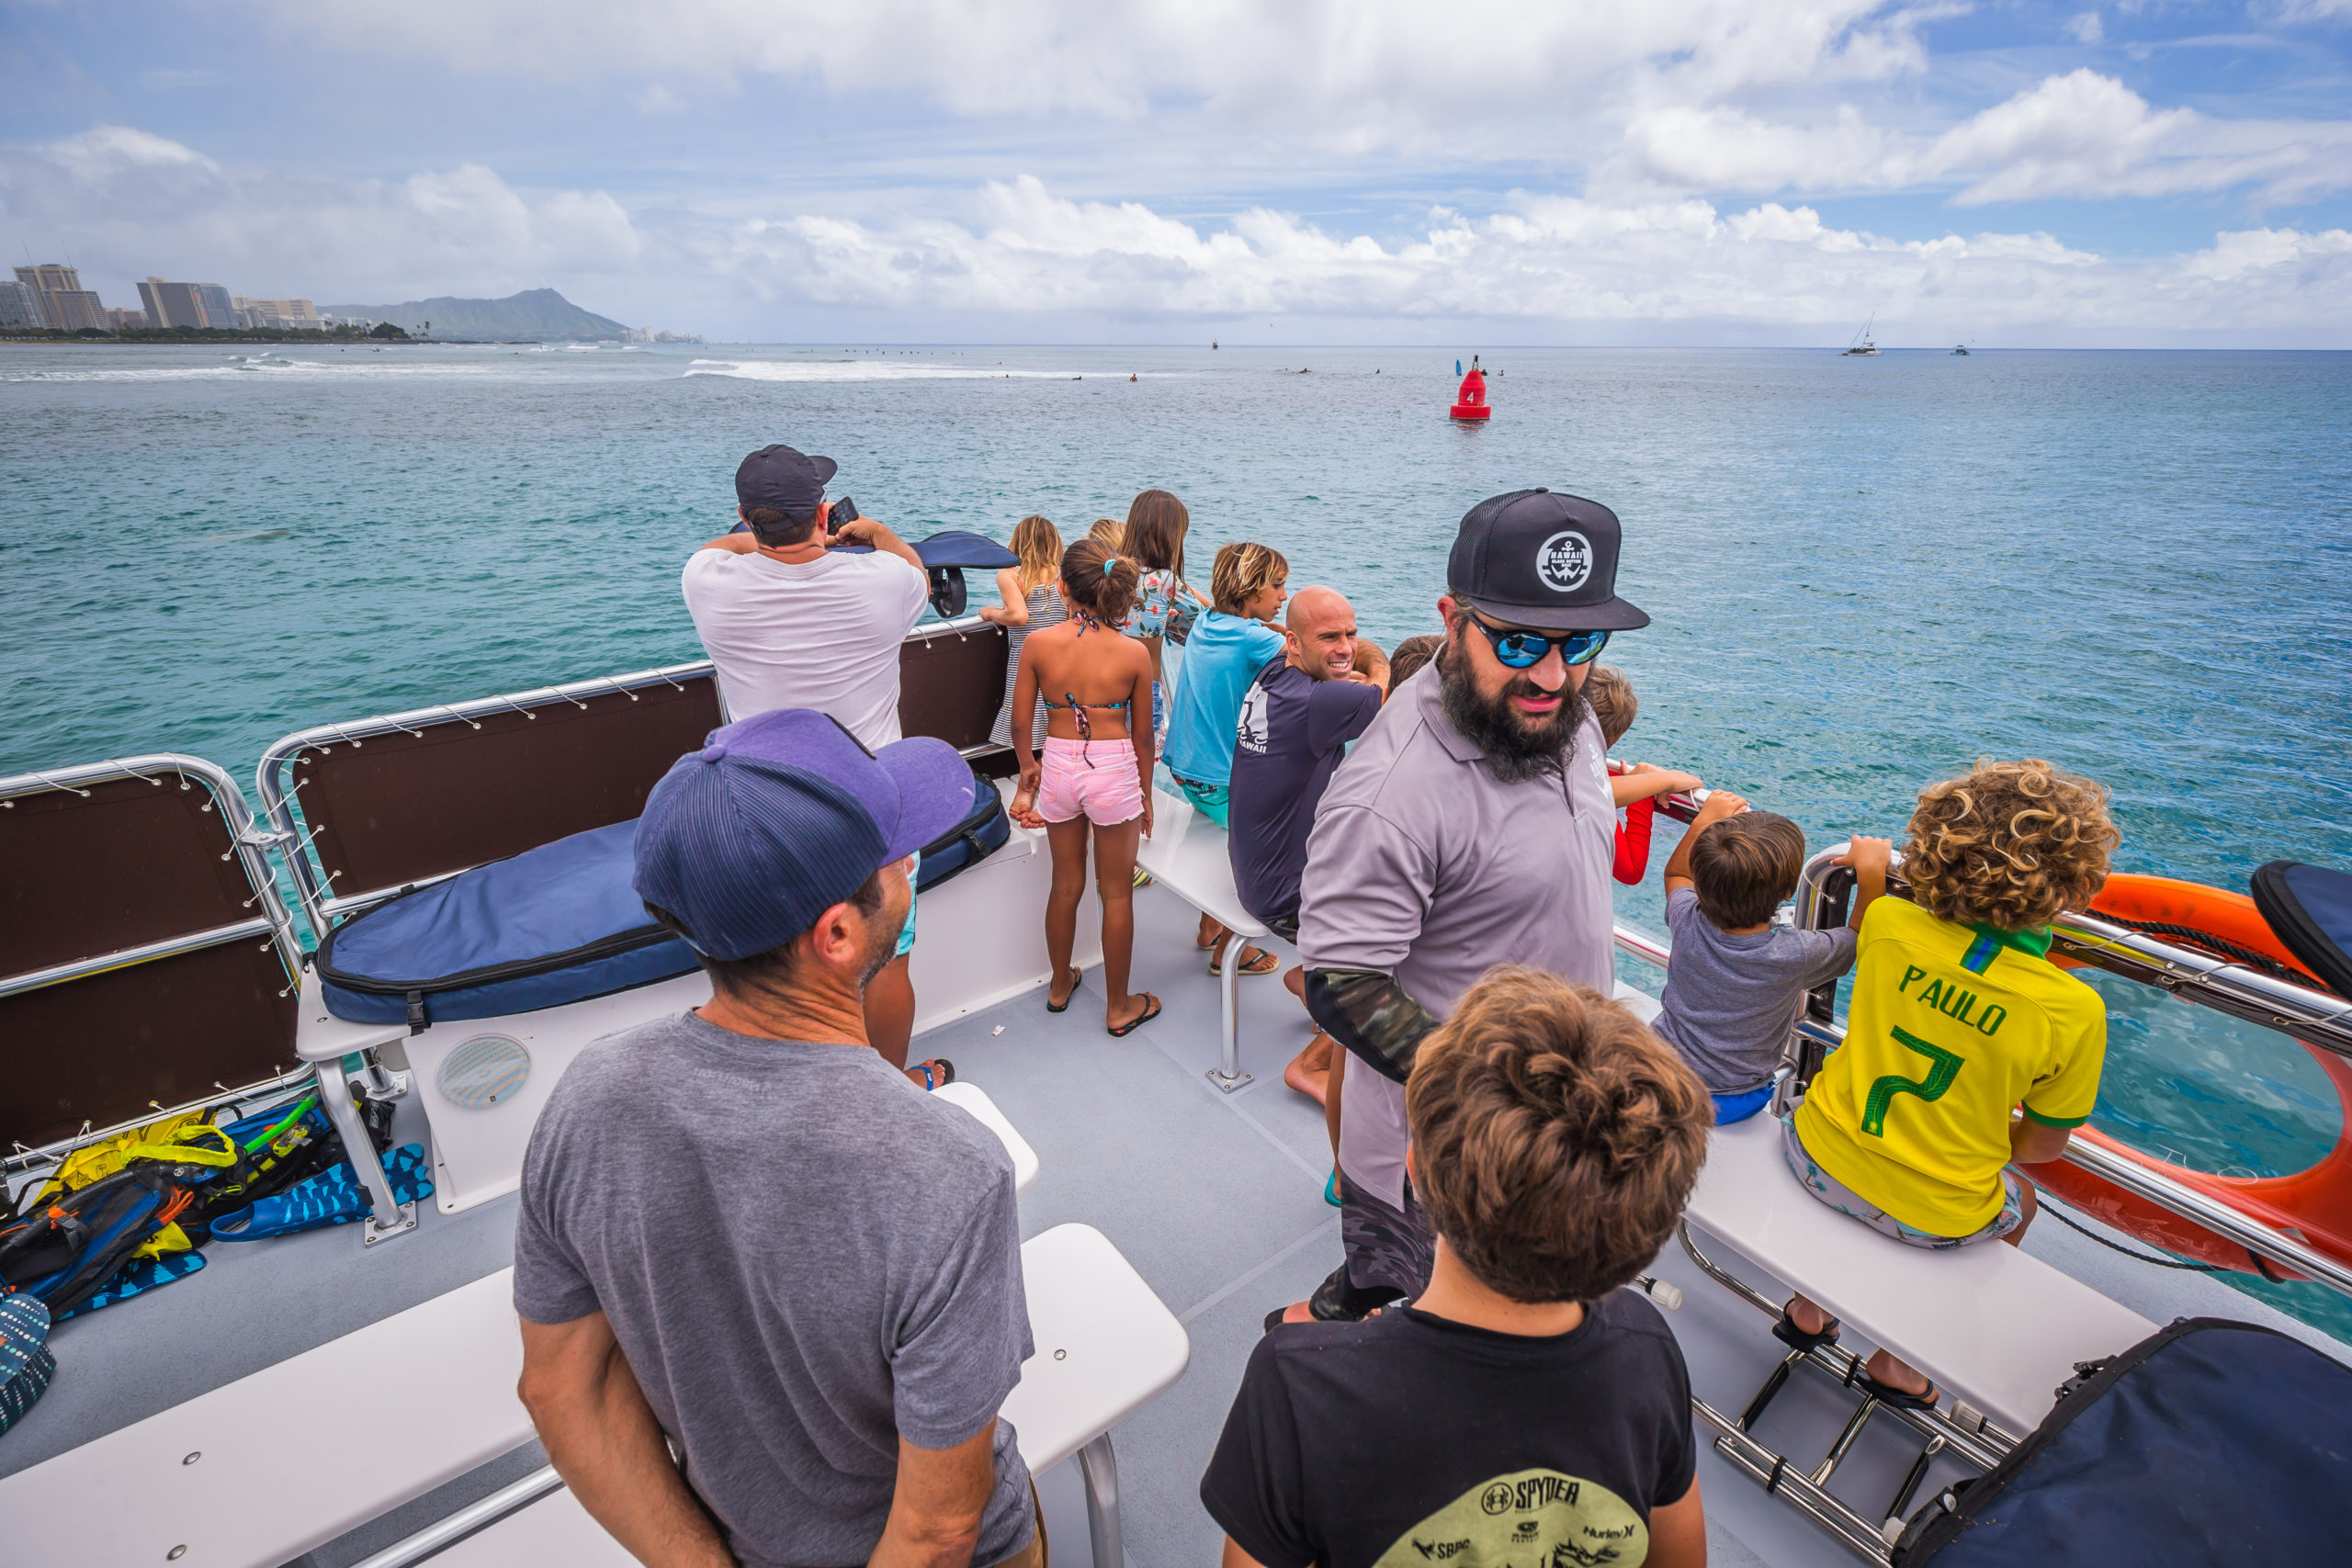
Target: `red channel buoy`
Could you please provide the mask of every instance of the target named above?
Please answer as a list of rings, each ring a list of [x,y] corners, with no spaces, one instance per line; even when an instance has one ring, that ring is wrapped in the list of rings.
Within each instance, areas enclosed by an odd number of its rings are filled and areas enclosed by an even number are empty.
[[[1458,421],[1483,421],[1490,418],[1492,412],[1486,400],[1486,380],[1475,355],[1472,367],[1461,382],[1456,400],[1450,411],[1450,418]]]

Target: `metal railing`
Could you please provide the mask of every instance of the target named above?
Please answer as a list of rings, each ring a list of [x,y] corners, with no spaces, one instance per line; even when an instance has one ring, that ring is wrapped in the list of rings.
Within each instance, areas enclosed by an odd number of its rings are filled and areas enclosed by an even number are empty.
[[[334,918],[382,901],[401,889],[385,887],[337,898],[332,886],[335,874],[311,851],[312,835],[304,835],[294,811],[300,785],[290,777],[304,751],[344,744],[361,747],[368,738],[398,732],[420,739],[428,728],[459,722],[479,729],[481,717],[514,712],[535,718],[535,708],[567,702],[584,708],[588,697],[619,694],[637,701],[635,693],[662,684],[683,690],[686,680],[716,677],[712,663],[707,660],[684,665],[666,667],[302,729],[278,739],[263,754],[256,771],[256,790],[314,937],[323,940]]]
[[[56,790],[87,796],[93,785],[135,779],[155,788],[204,789],[209,798],[203,809],[218,813],[232,847],[221,858],[235,858],[253,893],[245,905],[257,909],[254,918],[0,977],[0,997],[16,995],[258,936],[274,941],[289,988],[299,983],[300,945],[290,912],[280,897],[266,851],[277,840],[257,827],[242,792],[228,773],[202,758],[178,753],[153,753],[0,777],[0,810],[14,809],[17,801]],[[198,1111],[220,1101],[214,1096],[171,1107],[153,1105],[129,1120],[105,1127],[90,1128],[37,1148],[18,1145],[0,1159],[0,1174],[48,1163],[78,1146],[104,1141],[163,1117]],[[306,1066],[223,1094],[261,1097],[289,1089],[311,1075]]]
[[[290,776],[304,751],[344,744],[361,746],[368,738],[400,732],[419,739],[431,728],[461,722],[477,728],[483,716],[517,712],[535,718],[534,709],[566,701],[583,707],[588,697],[618,694],[627,696],[662,684],[681,689],[686,681],[717,677],[712,660],[702,660],[310,728],[279,739],[263,755],[256,769],[256,791],[272,832],[267,840],[279,848],[314,940],[322,940],[334,920],[385,901],[409,886],[425,886],[443,877],[424,877],[394,886],[337,894],[332,886],[336,875],[312,851],[314,834],[305,833],[295,813],[301,784]],[[948,620],[929,620],[908,632],[905,642],[923,642],[944,637],[967,637],[989,625],[976,613]],[[967,754],[978,754],[990,747],[967,748]],[[721,722],[727,719],[721,694]]]
[[[2069,911],[2054,919],[2052,954],[2071,959],[2342,1055],[2352,1056],[2352,1002],[2112,924],[2091,914]],[[2352,1269],[2317,1251],[2300,1237],[2236,1211],[2214,1198],[2085,1140],[2070,1140],[2064,1159],[2085,1171],[2247,1248],[2251,1252],[2352,1298]],[[1831,876],[1831,862],[1848,848],[1840,842],[1816,853],[1807,861],[1795,898],[1799,925],[1818,930],[1827,915],[1845,919],[1844,897]],[[1616,949],[1661,968],[1668,966],[1671,943],[1620,923],[1611,931]],[[1840,1022],[1810,1014],[1800,1018],[1794,1029],[1800,1038],[1827,1051],[1843,1043],[1847,1032]]]

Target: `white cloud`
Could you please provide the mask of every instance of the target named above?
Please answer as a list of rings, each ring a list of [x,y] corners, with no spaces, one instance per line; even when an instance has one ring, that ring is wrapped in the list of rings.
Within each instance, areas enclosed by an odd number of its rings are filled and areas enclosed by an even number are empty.
[[[1668,107],[1639,116],[1627,126],[1621,174],[1673,188],[1703,191],[1856,191],[1954,187],[1961,206],[2059,197],[2146,197],[2257,186],[2271,200],[2294,200],[2352,185],[2352,121],[2304,122],[2219,121],[2186,108],[2156,109],[2121,82],[2086,68],[2051,77],[1935,136],[1900,135],[1871,125],[1849,106],[1827,123],[1806,128],[1769,122],[1735,107]]]
[[[71,233],[76,258],[114,304],[136,305],[128,281],[153,273],[228,282],[242,291],[266,296],[307,295],[322,302],[390,302],[425,293],[508,292],[545,282],[555,270],[572,276],[615,273],[636,262],[646,243],[627,211],[608,195],[573,191],[522,192],[480,164],[421,173],[398,182],[305,180],[233,171],[177,142],[130,128],[104,126],[42,145],[11,149],[0,162],[0,214],[19,233]]]
[[[553,79],[778,76],[834,90],[923,98],[959,113],[1025,117],[1064,112],[1134,120],[1164,105],[1200,105],[1222,121],[1302,132],[1318,145],[1345,149],[1447,137],[1523,139],[1537,126],[1578,118],[1643,82],[1669,83],[1676,96],[1713,96],[1757,87],[1883,78],[1923,66],[1913,13],[1883,0],[1642,0],[1642,4],[1511,5],[1463,11],[1418,0],[1104,0],[1084,6],[1058,0],[673,0],[662,6],[544,0],[416,0],[393,7],[361,0],[254,0],[288,28],[348,48],[431,58],[460,70]]]
[[[2095,10],[2078,14],[2067,20],[2064,29],[2067,36],[2083,44],[2096,46],[2103,42],[2103,25],[2100,14]]]
[[[1102,336],[1148,339],[1231,320],[1280,321],[1301,339],[1448,334],[1457,323],[1500,324],[1513,341],[1823,341],[1875,310],[1883,332],[2066,342],[2271,341],[2352,344],[2352,232],[2260,228],[2219,234],[2211,249],[2154,261],[2116,261],[2039,233],[1988,232],[1902,241],[1826,223],[1813,207],[1769,200],[1729,207],[1686,196],[1619,200],[1521,191],[1482,211],[1434,207],[1404,234],[1346,233],[1263,207],[1211,224],[1184,220],[1141,203],[1073,200],[1026,176],[961,191],[910,193],[859,218],[810,209],[745,221],[666,208],[632,215],[605,192],[519,190],[480,164],[420,173],[398,181],[298,182],[244,175],[164,139],[114,126],[0,157],[0,213],[35,232],[71,224],[76,256],[110,299],[149,271],[221,281],[245,292],[377,303],[444,293],[481,295],[551,283],[604,313],[678,328],[773,337],[823,335],[819,322],[890,323],[890,334],[1058,336],[1080,321]]]
[[[1390,244],[1333,234],[1288,215],[1259,209],[1207,233],[1140,207],[1066,200],[1028,178],[985,187],[971,222],[922,219],[884,227],[815,217],[740,226],[700,251],[708,265],[766,297],[883,311],[1043,318],[1062,311],[1132,321],[1260,317],[1515,321],[1538,333],[1561,324],[1702,322],[1811,329],[1843,322],[1874,308],[1883,321],[1962,321],[1982,332],[2007,328],[2169,332],[2306,326],[2339,336],[2352,332],[2352,233],[2265,231],[2219,236],[2213,250],[2153,263],[2116,263],[2038,234],[1986,234],[1904,243],[1825,225],[1813,209],[1768,203],[1728,215],[1696,198],[1621,206],[1572,197],[1527,196],[1482,219],[1438,209],[1417,236]]]

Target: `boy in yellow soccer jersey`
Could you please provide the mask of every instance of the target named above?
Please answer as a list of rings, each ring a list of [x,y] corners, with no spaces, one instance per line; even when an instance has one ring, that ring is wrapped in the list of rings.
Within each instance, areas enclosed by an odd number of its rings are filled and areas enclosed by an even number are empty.
[[[2117,835],[2100,786],[2033,760],[1990,763],[1922,791],[1901,866],[1915,901],[1879,898],[1861,922],[1846,1042],[1830,1055],[1782,1133],[1789,1168],[1818,1200],[1909,1246],[1945,1249],[1996,1237],[2016,1245],[2036,1211],[2031,1186],[2007,1166],[2055,1160],[2095,1105],[2106,1040],[2104,1006],[2096,992],[2048,962],[2049,922],[2064,908],[2083,907],[2103,884]],[[1918,1372],[1882,1349],[1868,1361],[1865,1379],[1886,1403],[1932,1404],[1939,1392]],[[1792,1299],[1781,1337],[1810,1345],[1835,1336],[1835,1324],[1802,1296]]]

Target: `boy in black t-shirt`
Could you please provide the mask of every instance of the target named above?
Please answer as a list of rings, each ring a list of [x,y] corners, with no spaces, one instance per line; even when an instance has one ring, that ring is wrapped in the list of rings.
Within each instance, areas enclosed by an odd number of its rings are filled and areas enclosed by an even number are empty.
[[[1507,967],[1490,971],[1420,1047],[1407,1089],[1413,1186],[1437,1237],[1430,1282],[1417,1301],[1362,1321],[1276,1326],[1257,1347],[1201,1487],[1204,1505],[1227,1533],[1223,1568],[1396,1568],[1439,1561],[1454,1567],[1694,1568],[1706,1555],[1687,1371],[1673,1337],[1645,1298],[1621,1290],[1656,1256],[1680,1213],[1703,1157],[1713,1105],[1680,1058],[1618,1004],[1544,973]]]

